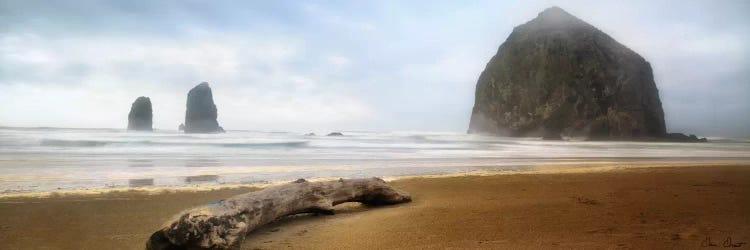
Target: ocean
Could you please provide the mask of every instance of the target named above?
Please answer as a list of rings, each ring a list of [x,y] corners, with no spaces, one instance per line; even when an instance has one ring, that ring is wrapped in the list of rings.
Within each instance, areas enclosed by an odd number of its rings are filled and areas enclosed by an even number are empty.
[[[0,127],[0,194],[32,193],[65,190],[109,189],[117,188],[206,186],[228,184],[265,184],[299,179],[348,178],[379,176],[385,178],[407,176],[538,170],[550,166],[607,166],[665,163],[696,163],[727,162],[750,163],[750,139],[710,138],[710,143],[608,142],[573,141],[546,141],[535,138],[514,138],[474,135],[458,132],[417,132],[413,131],[387,132],[343,131],[344,136],[327,136],[323,133],[311,136],[295,132],[231,131],[221,134],[185,134],[177,131],[157,130],[150,132],[135,132],[119,129],[20,128]]]

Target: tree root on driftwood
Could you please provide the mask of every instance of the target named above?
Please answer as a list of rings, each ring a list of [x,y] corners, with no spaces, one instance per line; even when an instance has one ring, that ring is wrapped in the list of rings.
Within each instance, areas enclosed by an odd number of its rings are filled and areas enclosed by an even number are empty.
[[[183,211],[165,224],[163,228],[153,233],[146,245],[146,249],[150,250],[173,249],[226,249],[238,247],[248,233],[263,225],[285,216],[303,213],[312,213],[333,214],[333,206],[346,202],[358,202],[370,205],[381,205],[402,203],[411,201],[410,195],[392,188],[382,180],[377,178],[355,179],[321,182],[309,182],[303,179],[287,184],[268,188],[258,191],[239,195],[217,202]]]

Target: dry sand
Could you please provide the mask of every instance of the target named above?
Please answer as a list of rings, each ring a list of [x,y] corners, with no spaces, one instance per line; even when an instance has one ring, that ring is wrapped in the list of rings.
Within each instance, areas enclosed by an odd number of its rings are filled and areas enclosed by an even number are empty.
[[[531,248],[600,249],[605,248],[646,249],[691,249],[713,244],[707,248],[724,249],[728,236],[736,249],[750,249],[750,166],[708,166],[700,167],[638,168],[591,173],[528,174],[439,178],[417,178],[395,181],[391,184],[412,194],[414,202],[395,206],[373,208],[354,204],[337,205],[337,214],[332,216],[299,216],[287,218],[251,233],[241,249],[312,249],[467,248],[482,249],[505,248]],[[180,210],[251,190],[246,188],[213,191],[148,194],[141,192],[118,192],[101,195],[60,196],[45,198],[0,198],[0,249],[142,249],[148,236],[169,217]]]

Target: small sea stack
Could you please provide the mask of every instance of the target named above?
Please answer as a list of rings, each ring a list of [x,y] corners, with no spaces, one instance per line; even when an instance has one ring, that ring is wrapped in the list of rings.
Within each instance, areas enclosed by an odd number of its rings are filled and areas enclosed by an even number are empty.
[[[692,134],[688,135],[681,133],[668,133],[664,139],[663,141],[676,142],[708,142],[707,138],[703,137],[704,138],[698,138],[696,135]]]
[[[149,97],[141,96],[136,99],[131,106],[131,108],[128,117],[128,130],[143,131],[152,131],[152,120],[153,116],[152,109],[152,104]]]
[[[223,128],[218,125],[217,118],[217,108],[213,100],[212,91],[207,82],[202,82],[193,88],[188,92],[184,128],[184,133],[220,133],[224,132]]]

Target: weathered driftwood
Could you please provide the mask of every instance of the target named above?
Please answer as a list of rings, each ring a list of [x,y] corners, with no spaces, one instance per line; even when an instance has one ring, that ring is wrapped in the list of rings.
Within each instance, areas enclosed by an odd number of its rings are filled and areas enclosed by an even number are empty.
[[[187,210],[179,214],[166,223],[163,228],[152,234],[146,245],[146,249],[225,249],[237,247],[247,234],[262,225],[266,224],[284,216],[302,213],[312,213],[333,214],[333,206],[346,202],[358,202],[371,205],[381,205],[402,203],[411,201],[410,195],[392,188],[382,180],[377,178],[341,180],[336,181],[318,182],[308,182],[303,179],[287,184],[268,188],[258,191],[239,195],[217,202]]]

